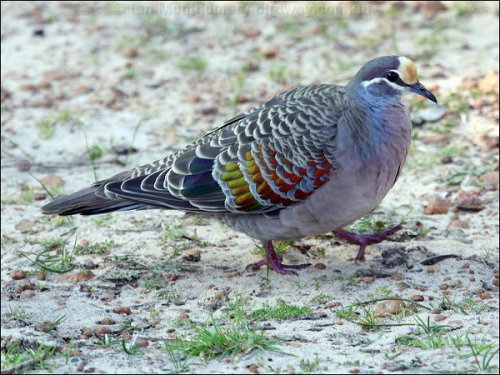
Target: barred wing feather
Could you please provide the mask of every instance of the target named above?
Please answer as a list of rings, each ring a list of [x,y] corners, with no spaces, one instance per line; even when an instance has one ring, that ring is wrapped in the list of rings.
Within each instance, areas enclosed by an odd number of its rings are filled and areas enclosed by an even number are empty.
[[[102,213],[115,209],[169,208],[195,212],[224,213],[257,213],[272,212],[303,201],[332,177],[336,168],[332,145],[337,132],[337,126],[343,94],[343,88],[330,85],[313,85],[298,88],[282,93],[260,106],[236,116],[217,129],[176,153],[165,158],[95,183],[85,196],[88,201],[92,192],[97,202],[92,209],[80,210],[82,214]],[[48,211],[61,214],[56,199]],[[73,207],[71,212],[79,211],[77,207]],[[61,198],[69,201],[70,196]]]

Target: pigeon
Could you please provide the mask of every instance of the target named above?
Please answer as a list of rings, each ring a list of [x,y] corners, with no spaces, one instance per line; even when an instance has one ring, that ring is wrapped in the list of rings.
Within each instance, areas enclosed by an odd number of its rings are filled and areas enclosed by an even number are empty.
[[[380,242],[400,229],[401,225],[373,234],[359,234],[342,229],[375,209],[393,186],[401,173],[410,145],[412,127],[408,109],[401,100],[404,94],[417,94],[437,103],[436,97],[419,82],[415,63],[407,56],[381,56],[368,61],[347,85],[319,84],[298,87],[281,93],[264,103],[236,116],[175,153],[148,164],[131,169],[94,183],[83,190],[58,198],[42,207],[43,214],[74,215],[94,215],[117,211],[152,209],[172,209],[199,214],[216,216],[232,228],[262,242],[266,258],[250,265],[255,270],[265,265],[280,274],[290,275],[310,264],[284,265],[272,245],[275,240],[297,240],[307,236],[331,232],[336,236],[359,246],[356,260],[363,260],[366,245]]]

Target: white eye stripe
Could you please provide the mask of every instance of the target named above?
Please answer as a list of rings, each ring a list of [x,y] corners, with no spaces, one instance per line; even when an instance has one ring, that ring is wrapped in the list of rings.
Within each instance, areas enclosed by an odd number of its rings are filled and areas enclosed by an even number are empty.
[[[405,91],[405,88],[390,81],[383,77],[376,77],[378,78],[374,78],[369,81],[363,81],[362,84],[365,88],[369,86],[370,85],[383,82],[387,84],[393,88],[400,91]]]

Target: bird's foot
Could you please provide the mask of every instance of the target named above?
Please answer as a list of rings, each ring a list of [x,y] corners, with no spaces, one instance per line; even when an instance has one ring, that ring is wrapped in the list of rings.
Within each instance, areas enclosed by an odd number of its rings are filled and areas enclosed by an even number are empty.
[[[309,264],[288,265],[281,263],[275,251],[273,246],[272,241],[263,241],[262,243],[266,254],[266,258],[257,262],[249,264],[246,268],[250,268],[254,270],[257,270],[265,264],[276,272],[285,275],[297,275],[297,273],[293,271],[289,271],[286,269],[302,269],[311,265]]]
[[[365,250],[367,245],[379,243],[385,240],[392,234],[402,229],[402,224],[398,225],[381,232],[370,234],[360,234],[353,232],[347,231],[342,229],[331,232],[337,237],[346,241],[352,244],[356,244],[360,246],[357,254],[355,260],[358,261],[364,261]]]

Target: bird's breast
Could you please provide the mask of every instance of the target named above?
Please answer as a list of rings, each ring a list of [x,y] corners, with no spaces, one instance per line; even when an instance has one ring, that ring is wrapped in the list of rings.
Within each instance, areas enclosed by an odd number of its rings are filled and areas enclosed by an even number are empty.
[[[403,108],[396,111],[388,110],[379,115],[377,123],[363,123],[354,125],[368,127],[362,130],[345,124],[345,119],[340,119],[334,146],[335,168],[328,181],[319,188],[302,203],[284,208],[276,215],[269,217],[265,215],[240,215],[227,217],[225,220],[230,226],[260,240],[297,239],[308,235],[325,233],[346,226],[372,211],[381,201],[392,187],[404,163],[410,142],[411,124],[407,111]]]
[[[339,123],[335,155],[337,168],[331,176],[330,181],[316,191],[304,204],[304,208],[296,207],[281,212],[280,219],[284,222],[293,221],[296,216],[306,217],[306,213],[310,216],[303,222],[310,223],[309,227],[304,226],[300,231],[307,232],[321,233],[348,225],[376,208],[394,184],[404,164],[410,143],[411,133],[411,123],[406,107],[387,108],[383,113],[378,114],[378,123],[360,124],[368,128],[360,131]]]

